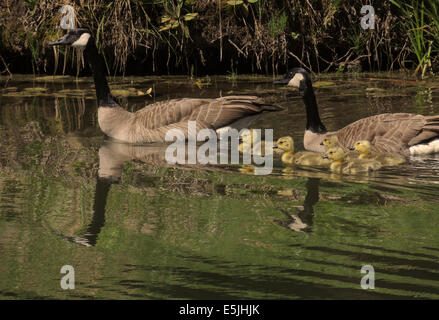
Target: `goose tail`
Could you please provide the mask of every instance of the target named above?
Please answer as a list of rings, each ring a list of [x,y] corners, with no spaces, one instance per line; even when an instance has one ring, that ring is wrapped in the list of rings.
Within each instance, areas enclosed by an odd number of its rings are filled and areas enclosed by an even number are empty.
[[[417,135],[409,141],[408,145],[411,146],[415,146],[415,145],[427,142],[434,140],[439,139],[439,115],[434,115],[436,116],[429,116],[425,117],[425,122],[421,130],[418,135]]]

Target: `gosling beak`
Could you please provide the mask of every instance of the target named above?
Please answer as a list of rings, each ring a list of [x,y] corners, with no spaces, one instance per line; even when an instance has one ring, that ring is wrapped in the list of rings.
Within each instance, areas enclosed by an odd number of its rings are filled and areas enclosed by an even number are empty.
[[[354,151],[355,151],[355,147],[350,147],[349,150]]]
[[[322,146],[325,144],[322,142],[319,144]]]
[[[323,155],[323,159],[329,159],[328,155],[324,154],[326,155]]]
[[[288,78],[283,78],[285,79],[276,80],[272,83],[274,84],[279,85],[285,85],[289,83],[290,79]]]
[[[276,144],[274,144],[273,147],[273,149],[279,149],[279,146]]]

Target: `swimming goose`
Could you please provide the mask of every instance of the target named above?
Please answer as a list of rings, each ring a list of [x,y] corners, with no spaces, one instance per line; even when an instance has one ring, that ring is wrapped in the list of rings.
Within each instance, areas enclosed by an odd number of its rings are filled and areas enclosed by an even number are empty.
[[[348,160],[345,158],[346,154],[344,150],[340,147],[329,148],[324,157],[331,160],[330,170],[334,172],[346,174],[354,174],[378,170],[382,167],[381,163],[375,160],[371,159],[358,159]]]
[[[402,164],[406,162],[406,158],[397,153],[371,153],[371,145],[369,141],[365,140],[361,140],[356,142],[355,142],[354,146],[350,149],[359,152],[359,159],[372,159],[380,162],[384,166],[394,166]]]
[[[186,98],[157,102],[133,113],[126,110],[117,103],[111,93],[107,82],[104,62],[95,45],[95,41],[87,29],[72,29],[62,37],[55,41],[49,43],[50,46],[67,45],[82,49],[85,57],[92,71],[95,85],[98,104],[98,120],[100,128],[106,135],[121,141],[131,143],[164,142],[166,134],[170,129],[178,129],[183,132],[186,139],[191,128],[188,121],[195,121],[195,128],[197,132],[202,129],[220,129],[224,127],[232,127],[244,117],[258,114],[264,111],[273,111],[282,110],[278,107],[265,104],[256,96],[228,96],[215,99],[196,99]]]
[[[300,152],[294,153],[294,141],[292,137],[286,136],[278,139],[274,146],[274,150],[279,150],[282,154],[281,161],[286,165],[290,165],[297,164],[295,165],[314,166],[329,166],[330,162],[326,159],[324,159],[322,155],[318,153],[310,152]]]
[[[283,79],[275,81],[274,84],[281,84],[298,88],[306,107],[307,123],[304,138],[304,146],[306,150],[317,152],[324,152],[325,148],[321,143],[324,137],[330,134],[336,135],[341,146],[345,148],[351,147],[355,141],[362,140],[367,140],[371,142],[373,151],[384,152],[395,152],[404,155],[425,154],[439,152],[439,115],[431,116],[427,116],[404,113],[389,113],[376,115],[361,119],[337,131],[329,132],[321,121],[310,75],[307,71],[301,68],[294,68],[287,73]]]

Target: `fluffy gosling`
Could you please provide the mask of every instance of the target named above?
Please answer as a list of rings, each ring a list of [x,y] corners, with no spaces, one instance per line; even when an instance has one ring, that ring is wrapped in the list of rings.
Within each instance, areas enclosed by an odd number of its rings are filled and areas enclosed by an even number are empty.
[[[379,162],[384,166],[396,166],[405,163],[406,161],[405,157],[399,154],[395,153],[371,153],[371,143],[367,140],[361,140],[354,143],[354,146],[349,149],[354,150],[359,153],[359,159],[370,159],[375,160]]]

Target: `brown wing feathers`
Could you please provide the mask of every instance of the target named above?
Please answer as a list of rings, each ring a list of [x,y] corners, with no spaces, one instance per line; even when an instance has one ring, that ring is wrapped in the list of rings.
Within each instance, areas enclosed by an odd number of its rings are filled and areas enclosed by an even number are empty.
[[[365,139],[371,141],[374,150],[381,152],[399,152],[406,153],[408,147],[425,142],[432,138],[439,137],[439,116],[426,116],[403,113],[397,113],[393,114],[382,114],[358,120],[342,129],[336,132],[340,142],[343,146],[350,147],[356,141]]]
[[[217,129],[226,126],[235,121],[248,115],[256,114],[268,109],[264,108],[264,104],[258,97],[252,96],[228,96],[216,99],[192,99],[186,98],[160,102],[154,104],[146,107],[133,114],[124,114],[128,111],[119,110],[117,115],[109,110],[108,114],[101,113],[100,125],[104,132],[115,138],[133,143],[152,142],[164,142],[167,131],[171,129],[179,129],[184,133],[186,138],[188,134],[188,121],[195,121],[197,130],[198,131],[204,128]],[[105,128],[109,128],[108,131],[117,132],[112,135],[109,132],[105,132]],[[117,121],[123,117],[128,119],[125,121]]]
[[[412,138],[408,143],[409,146],[412,146],[434,138],[439,137],[439,116],[426,116],[428,117],[424,117],[425,121],[421,131],[418,135]]]

